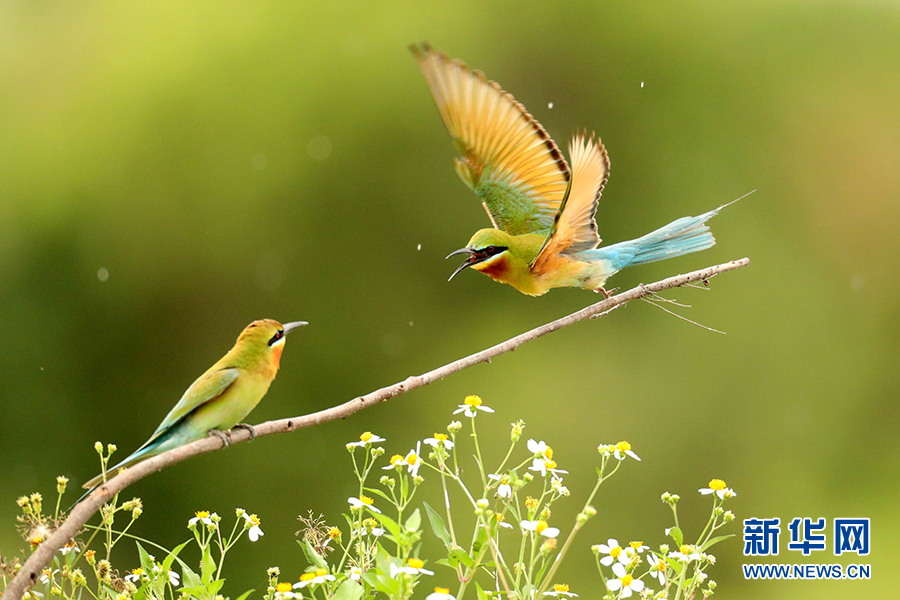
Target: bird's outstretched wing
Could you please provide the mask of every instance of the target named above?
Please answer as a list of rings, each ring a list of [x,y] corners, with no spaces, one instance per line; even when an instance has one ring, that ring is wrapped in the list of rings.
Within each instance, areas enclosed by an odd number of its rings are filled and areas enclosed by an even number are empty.
[[[457,172],[463,180],[482,200],[495,226],[513,235],[549,230],[565,196],[570,176],[569,168],[555,143],[540,124],[509,94],[482,74],[424,44],[410,46],[431,91],[444,122],[463,156],[455,159]]]
[[[568,193],[563,202],[551,231],[538,255],[532,263],[532,270],[542,272],[554,256],[573,253],[596,248],[601,241],[597,231],[595,215],[601,193],[608,177],[610,164],[607,153],[599,138],[587,137],[586,132],[575,136],[570,144],[570,155],[572,162],[572,182]]]
[[[195,381],[185,392],[177,404],[167,415],[152,436],[142,447],[146,446],[159,436],[200,406],[220,396],[237,378],[240,371],[236,368],[223,368],[211,372],[207,372]]]

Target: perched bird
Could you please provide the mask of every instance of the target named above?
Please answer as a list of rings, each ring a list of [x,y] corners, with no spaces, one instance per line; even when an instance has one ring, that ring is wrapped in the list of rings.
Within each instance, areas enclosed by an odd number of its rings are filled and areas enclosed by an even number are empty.
[[[448,255],[469,255],[449,278],[470,267],[529,295],[539,296],[556,287],[578,287],[603,292],[606,279],[625,267],[661,260],[709,248],[716,242],[705,223],[724,206],[698,216],[681,218],[640,238],[600,248],[595,215],[601,192],[607,180],[610,162],[601,140],[585,133],[576,134],[569,147],[571,169],[547,131],[512,96],[480,72],[425,45],[410,46],[443,119],[462,156],[455,159],[457,173],[482,201],[493,227],[477,231],[466,246]]]
[[[250,429],[251,436],[255,435],[251,426],[240,423],[256,406],[266,393],[278,370],[286,335],[297,328],[308,324],[302,321],[283,324],[270,319],[253,321],[242,331],[232,349],[194,382],[164,419],[150,438],[140,448],[107,472],[108,479],[124,469],[150,457],[205,437],[212,432],[220,433],[236,426]],[[84,484],[84,488],[92,489],[102,482],[102,474]]]

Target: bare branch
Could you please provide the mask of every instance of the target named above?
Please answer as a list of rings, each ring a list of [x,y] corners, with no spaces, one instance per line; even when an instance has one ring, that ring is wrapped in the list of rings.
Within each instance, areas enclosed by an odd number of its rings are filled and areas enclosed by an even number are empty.
[[[698,281],[707,281],[715,275],[750,265],[750,259],[743,259],[672,277],[650,284],[640,284],[632,289],[603,300],[576,312],[521,334],[501,343],[418,376],[410,376],[405,380],[328,409],[302,416],[265,422],[254,427],[257,437],[296,430],[343,418],[372,405],[434,382],[457,372],[513,350],[525,343],[588,318],[598,318],[633,300]],[[63,524],[40,545],[24,564],[20,572],[4,591],[2,600],[18,600],[34,584],[57,551],[75,535],[95,512],[115,495],[145,476],[193,456],[221,449],[226,445],[221,438],[208,437],[158,455],[131,467],[98,487],[81,502],[77,504]],[[250,432],[242,429],[229,432],[228,436],[232,444],[249,440]]]

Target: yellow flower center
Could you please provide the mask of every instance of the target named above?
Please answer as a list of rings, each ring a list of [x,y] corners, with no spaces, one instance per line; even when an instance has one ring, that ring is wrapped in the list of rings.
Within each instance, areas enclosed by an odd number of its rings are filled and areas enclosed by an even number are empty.
[[[372,505],[375,501],[371,498],[363,495],[361,495],[359,499],[362,504],[368,505]]]
[[[557,467],[557,463],[549,458],[545,458],[544,460],[546,468],[550,469],[554,469]]]
[[[200,520],[209,518],[210,516],[210,512],[208,511],[197,511],[196,513],[195,511],[195,516]]]
[[[633,577],[629,574],[627,574],[621,578],[622,584],[623,587],[627,587],[630,586],[631,582],[633,581]]]
[[[680,546],[679,550],[682,554],[687,555],[691,553],[691,546],[687,545],[684,545]]]
[[[410,558],[407,563],[408,567],[415,569],[421,569],[424,567],[424,563],[421,559],[415,558]]]
[[[530,496],[529,495],[526,499],[526,507],[530,509],[535,509],[538,505],[538,500]]]
[[[393,455],[390,460],[390,464],[396,466],[402,464],[405,460],[404,456],[398,455]]]
[[[368,442],[370,440],[374,437],[372,433],[367,431],[360,435],[360,441],[364,442]]]
[[[544,531],[548,527],[548,523],[545,521],[540,520],[537,524],[535,530],[538,534]]]
[[[569,591],[569,586],[566,584],[554,584],[552,589],[556,592],[563,592],[568,593]]]
[[[636,550],[642,546],[644,544],[640,541],[633,541],[628,544],[632,547],[632,548]]]
[[[482,400],[479,396],[475,395],[470,395],[465,398],[464,403],[469,406],[476,407],[482,405]]]
[[[546,447],[546,448],[543,454],[544,458],[548,461],[551,461],[553,456],[553,449],[550,447]]]
[[[41,536],[33,536],[30,538],[30,542],[33,546],[37,546],[39,545],[43,542],[44,538]]]
[[[620,450],[618,451],[623,452],[630,450],[632,448],[629,442],[625,441],[621,441],[615,445],[616,450]]]
[[[139,567],[134,569],[130,572],[134,575],[139,576],[143,574],[143,572],[144,572],[142,567]]]
[[[622,553],[623,549],[621,547],[617,546],[613,548],[612,548],[609,553],[613,558],[618,558],[618,556]]]
[[[414,452],[409,454],[406,458],[406,462],[410,465],[416,465],[418,461],[419,460],[417,455]]]
[[[316,577],[316,573],[314,572],[308,572],[310,573],[305,573],[300,576],[300,581],[303,582],[310,581]]]
[[[326,569],[320,568],[315,570],[315,576],[319,577],[324,576],[328,574],[328,570]]]
[[[331,539],[335,539],[340,538],[342,534],[340,529],[336,527],[331,527],[328,531],[328,535]]]
[[[654,567],[657,570],[664,573],[667,569],[667,565],[665,561],[666,560],[659,560]]]
[[[378,523],[375,519],[371,518],[367,518],[362,521],[362,526],[368,529],[370,529],[375,528],[378,524]]]
[[[250,514],[252,515],[249,515],[249,522],[250,522],[252,526],[256,526],[258,527],[261,523],[261,522],[258,516],[254,514]]]
[[[435,439],[440,442],[446,441],[448,439],[448,435],[441,433],[435,433],[434,436]]]
[[[292,584],[287,582],[281,582],[276,585],[276,592],[282,592],[280,593],[289,592],[292,590]]]
[[[723,490],[727,487],[725,481],[718,479],[714,479],[709,482],[709,486],[711,490],[718,491]]]
[[[433,592],[440,594],[449,594],[449,589],[447,588],[435,587]]]

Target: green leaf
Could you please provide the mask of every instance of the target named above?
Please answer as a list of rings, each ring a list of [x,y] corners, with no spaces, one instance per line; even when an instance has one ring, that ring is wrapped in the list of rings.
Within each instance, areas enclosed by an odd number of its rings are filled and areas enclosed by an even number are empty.
[[[168,573],[173,563],[182,549],[190,543],[190,539],[175,548],[166,556],[162,563],[162,569],[164,573]]]
[[[188,565],[182,562],[181,561],[183,572],[182,576],[186,587],[194,588],[197,587],[202,589],[202,583],[199,575],[192,571]]]
[[[389,532],[394,536],[395,540],[399,540],[401,535],[400,527],[395,521],[383,514],[377,514],[376,517]]]
[[[328,565],[322,556],[316,552],[313,546],[306,540],[297,540],[297,542],[301,547],[309,563],[317,568],[328,569]]]
[[[376,496],[378,496],[384,499],[389,503],[393,504],[393,499],[384,492],[376,488],[365,488],[366,492]]]
[[[225,582],[224,578],[212,581],[207,587],[207,589],[210,598],[214,598],[223,586]]]
[[[138,550],[141,566],[148,577],[153,573],[154,562],[146,551],[139,542],[135,542]]]
[[[236,599],[238,600],[245,600],[255,591],[254,589],[250,589],[242,594]]]
[[[364,590],[363,586],[354,580],[348,579],[342,582],[332,597],[332,600],[358,600],[362,597]]]
[[[408,518],[405,523],[404,526],[407,532],[413,532],[418,531],[421,525],[421,514],[419,509],[417,508]]]
[[[203,585],[206,586],[211,582],[217,566],[212,558],[211,551],[211,544],[204,549],[201,565],[201,580]]]
[[[735,536],[735,534],[728,534],[726,535],[720,536],[713,538],[709,540],[701,546],[700,551],[702,552],[715,544],[724,540]]]
[[[473,558],[461,548],[453,548],[448,555],[451,565],[455,562],[460,563],[469,568],[473,567],[475,563]]]
[[[427,502],[423,502],[426,512],[428,518],[433,532],[438,538],[442,540],[446,547],[449,549],[451,545],[451,537],[449,532],[443,519]]]
[[[490,600],[491,598],[482,588],[478,582],[475,582],[477,597],[478,600]]]
[[[669,534],[679,547],[683,544],[683,533],[680,528],[674,527],[670,529]]]
[[[477,555],[481,550],[484,545],[488,542],[488,532],[486,527],[479,527],[472,545],[473,553]]]

